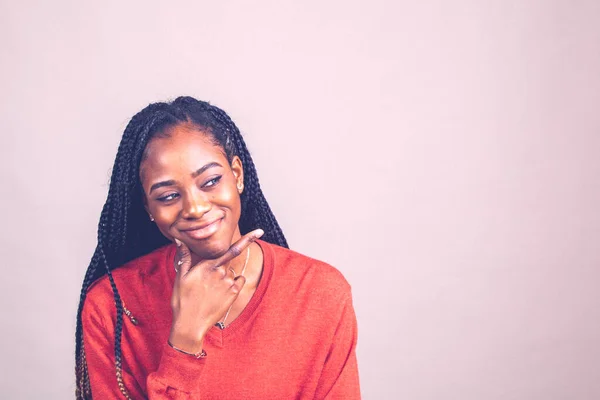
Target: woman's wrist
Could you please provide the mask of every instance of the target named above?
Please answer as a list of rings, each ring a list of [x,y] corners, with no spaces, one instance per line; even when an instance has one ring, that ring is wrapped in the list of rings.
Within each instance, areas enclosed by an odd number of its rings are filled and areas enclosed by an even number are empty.
[[[203,350],[203,340],[191,340],[187,338],[176,335],[171,335],[168,340],[168,344],[172,347],[183,352],[191,354],[195,354]]]
[[[204,334],[193,334],[185,333],[180,330],[173,328],[169,337],[168,342],[171,347],[175,348],[182,351],[186,353],[195,354],[200,353],[203,349],[203,344]]]
[[[168,339],[168,345],[175,350],[186,355],[194,357],[198,359],[200,358],[204,358],[208,355],[207,354],[204,349],[201,350],[197,352],[193,353],[186,351],[175,346]]]

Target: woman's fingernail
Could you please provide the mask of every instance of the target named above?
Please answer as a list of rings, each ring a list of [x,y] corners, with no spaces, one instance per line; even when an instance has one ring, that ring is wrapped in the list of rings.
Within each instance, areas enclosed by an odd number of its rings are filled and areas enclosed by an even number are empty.
[[[255,234],[255,238],[257,239],[261,237],[262,235],[263,237],[264,231],[262,229],[258,229]]]
[[[179,239],[175,238],[174,239],[174,240],[177,246],[180,247],[182,243]]]

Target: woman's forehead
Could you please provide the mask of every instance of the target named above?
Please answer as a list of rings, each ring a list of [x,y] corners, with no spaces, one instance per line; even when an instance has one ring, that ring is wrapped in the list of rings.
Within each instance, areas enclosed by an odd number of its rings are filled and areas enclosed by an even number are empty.
[[[222,148],[214,143],[208,134],[197,129],[191,130],[184,127],[178,129],[176,127],[167,132],[167,135],[153,138],[148,144],[145,152],[145,156],[140,166],[140,172],[142,177],[156,174],[161,174],[188,172],[194,171],[206,164],[212,162],[217,162],[223,165],[227,160]]]

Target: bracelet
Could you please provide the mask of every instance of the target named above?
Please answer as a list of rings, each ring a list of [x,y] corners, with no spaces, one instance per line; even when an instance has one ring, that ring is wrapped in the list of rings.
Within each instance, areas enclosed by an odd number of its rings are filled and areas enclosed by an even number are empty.
[[[197,353],[190,353],[176,347],[168,340],[167,342],[170,347],[179,352],[187,355],[192,356],[198,359],[203,358],[204,358],[208,355],[207,354],[204,349]]]

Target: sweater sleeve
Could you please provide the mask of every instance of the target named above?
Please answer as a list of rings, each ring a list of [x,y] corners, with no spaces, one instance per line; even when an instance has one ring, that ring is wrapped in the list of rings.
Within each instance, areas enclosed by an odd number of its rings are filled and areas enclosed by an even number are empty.
[[[338,399],[349,400],[360,399],[360,392],[357,361],[355,352],[357,341],[357,323],[350,293],[349,293],[343,305],[342,313],[323,369],[320,377],[315,397],[315,399],[322,399],[331,400]]]
[[[165,343],[163,347],[160,363],[156,371],[149,374],[146,380],[147,395],[128,367],[125,360],[122,366],[122,373],[123,383],[131,399],[139,399],[160,400],[165,399],[178,400],[197,399],[202,398],[198,381],[205,364],[205,359],[199,359],[177,352]],[[93,399],[112,399],[123,398],[116,376],[114,348],[114,334],[112,329],[107,329],[99,309],[91,302],[86,300],[82,314],[82,322],[85,353]]]
[[[205,364],[205,359],[197,359],[191,356],[180,353],[176,351],[167,344],[165,344],[163,350],[160,363],[157,371],[150,374],[147,379],[147,386],[149,399],[171,399],[175,400],[194,399],[198,399],[202,397],[198,383],[200,381],[199,376],[201,374]]]

